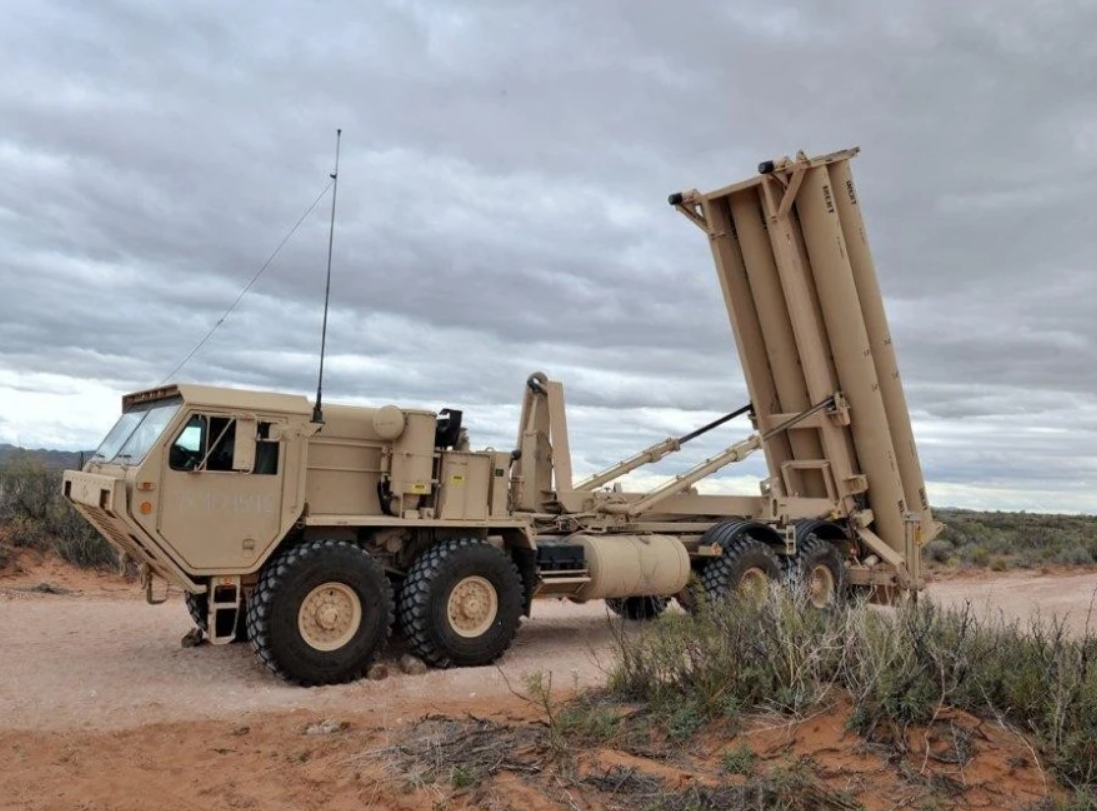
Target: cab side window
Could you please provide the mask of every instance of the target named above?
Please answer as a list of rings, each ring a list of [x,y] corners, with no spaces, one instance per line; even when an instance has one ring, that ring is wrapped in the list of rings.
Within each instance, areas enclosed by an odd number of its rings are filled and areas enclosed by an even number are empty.
[[[206,468],[213,471],[233,471],[233,461],[236,421],[228,418],[209,417],[208,443],[210,444]]]
[[[193,415],[188,421],[171,446],[169,453],[169,463],[171,468],[175,470],[190,470],[195,469],[204,457],[204,439],[206,432],[207,417],[199,415]]]
[[[194,470],[229,471],[234,470],[234,453],[237,423],[233,418],[196,414],[191,416],[172,444],[169,453],[169,463],[172,470],[189,471]],[[260,421],[258,425],[255,458],[253,473],[261,475],[276,475],[278,471],[280,443],[277,439],[271,439],[273,423]]]
[[[200,415],[193,415],[188,421],[173,443],[169,452],[169,465],[174,470],[196,470],[229,471],[233,470],[233,457],[236,422],[231,418]]]
[[[260,421],[258,425],[258,431],[254,473],[262,475],[274,475],[278,473],[279,451],[279,441],[270,439],[271,431],[271,423]]]

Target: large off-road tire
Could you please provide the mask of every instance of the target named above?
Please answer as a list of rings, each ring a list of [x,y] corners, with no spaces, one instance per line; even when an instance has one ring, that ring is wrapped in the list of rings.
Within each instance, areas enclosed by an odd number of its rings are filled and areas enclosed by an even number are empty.
[[[843,605],[847,590],[845,565],[841,553],[834,544],[809,534],[798,546],[797,555],[789,560],[787,574],[788,581],[791,587],[801,591],[810,604],[816,608],[825,609]]]
[[[380,565],[363,548],[345,541],[324,540],[308,542],[288,548],[267,563],[248,602],[247,627],[252,646],[261,662],[279,678],[305,686],[346,682],[360,678],[388,639],[393,620],[393,601],[389,581]]]
[[[519,571],[510,557],[502,550],[479,539],[462,538],[442,542],[424,551],[409,569],[400,592],[398,618],[410,651],[432,665],[438,667],[487,665],[500,657],[511,644],[522,616],[523,586]]]
[[[626,598],[609,598],[604,601],[611,611],[627,620],[640,621],[654,619],[665,611],[669,603],[669,598],[654,596],[635,596]]]
[[[204,634],[208,636],[208,594],[194,594],[190,592],[184,592],[184,600],[189,614],[196,627]],[[238,617],[233,640],[231,640],[235,643],[248,641],[248,636],[246,618],[246,600],[243,609]]]
[[[770,583],[780,579],[781,567],[776,554],[767,544],[744,535],[725,546],[722,555],[709,561],[701,571],[700,580],[704,598],[712,604],[717,604],[735,594],[761,599],[767,593]]]
[[[204,594],[196,594],[189,592],[184,592],[184,601],[189,614],[192,620],[199,630],[206,633],[208,630],[208,595]]]

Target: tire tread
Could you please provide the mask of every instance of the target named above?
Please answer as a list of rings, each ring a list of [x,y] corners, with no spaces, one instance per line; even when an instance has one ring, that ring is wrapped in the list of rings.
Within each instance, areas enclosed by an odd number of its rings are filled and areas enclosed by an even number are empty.
[[[700,572],[700,581],[703,592],[711,600],[724,599],[732,593],[736,584],[730,582],[736,565],[746,556],[751,553],[758,553],[771,564],[773,575],[779,575],[782,570],[780,562],[775,552],[766,544],[749,536],[741,536],[723,546],[723,554],[709,561]]]
[[[463,550],[480,547],[497,548],[477,538],[465,537],[440,542],[424,551],[409,569],[400,591],[398,611],[401,629],[404,634],[410,651],[434,667],[447,668],[455,664],[450,656],[437,645],[430,632],[432,619],[431,608],[432,584],[442,573],[446,564],[453,556],[462,554]],[[512,618],[503,618],[512,625],[506,645],[497,653],[496,658],[509,648],[520,619],[522,580],[518,569],[511,558],[503,553],[499,553],[507,560],[512,576],[510,585],[516,592],[519,609]],[[509,601],[506,595],[499,593],[498,600],[500,612]]]
[[[270,622],[273,602],[279,589],[289,573],[311,557],[322,555],[333,549],[346,548],[360,551],[380,573],[386,592],[387,615],[383,620],[385,628],[378,650],[383,647],[391,632],[394,616],[391,586],[376,562],[362,547],[346,541],[328,540],[314,540],[295,545],[280,552],[267,564],[247,601],[246,624],[252,647],[259,661],[273,674],[284,681],[304,686],[315,686],[321,682],[292,675],[278,662],[273,650]],[[371,662],[366,662],[359,667],[350,669],[338,679],[323,683],[333,683],[354,681],[362,677]]]

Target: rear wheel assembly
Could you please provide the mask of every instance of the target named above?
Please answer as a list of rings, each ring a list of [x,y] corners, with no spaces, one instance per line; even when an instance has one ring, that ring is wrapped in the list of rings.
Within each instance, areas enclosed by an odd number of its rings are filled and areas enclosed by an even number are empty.
[[[771,582],[780,579],[781,569],[777,556],[767,544],[744,535],[724,546],[722,555],[709,561],[701,571],[700,580],[704,595],[710,602],[717,603],[734,594],[743,595],[751,599],[762,600],[767,593]]]
[[[607,607],[616,614],[628,620],[633,620],[637,621],[654,619],[665,611],[669,603],[669,598],[654,596],[634,596],[626,598],[610,598],[605,600]]]
[[[285,550],[267,564],[249,600],[246,617],[248,634],[259,659],[280,678],[306,686],[347,682],[361,677],[389,636],[393,620],[393,603],[390,582],[380,566],[365,549],[347,542],[328,540],[305,543]]]
[[[839,605],[843,602],[846,590],[845,566],[840,552],[834,544],[810,534],[800,543],[797,555],[791,559],[788,575],[793,588],[801,590],[813,607],[822,609]]]
[[[440,543],[424,551],[410,568],[401,589],[398,610],[399,622],[411,652],[430,664],[438,667],[486,665],[496,660],[510,646],[518,627],[523,605],[523,584],[517,568],[510,557],[501,549],[475,538],[459,538]]]

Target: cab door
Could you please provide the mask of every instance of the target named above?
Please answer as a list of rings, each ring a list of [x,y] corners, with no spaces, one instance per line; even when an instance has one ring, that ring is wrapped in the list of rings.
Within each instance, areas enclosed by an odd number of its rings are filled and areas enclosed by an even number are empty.
[[[260,557],[279,537],[282,523],[283,459],[281,420],[271,417],[211,411],[193,411],[170,444],[162,468],[162,498],[157,531],[190,569],[198,573],[230,573],[252,570]]]

